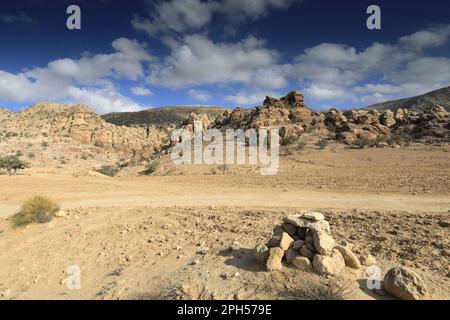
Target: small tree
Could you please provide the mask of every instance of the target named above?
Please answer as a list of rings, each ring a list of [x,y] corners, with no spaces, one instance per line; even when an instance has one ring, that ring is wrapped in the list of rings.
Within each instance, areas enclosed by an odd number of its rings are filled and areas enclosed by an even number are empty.
[[[15,174],[17,170],[22,170],[30,166],[27,162],[23,161],[18,157],[15,155],[11,155],[4,157],[0,158],[0,169],[5,169],[8,173],[10,176]]]

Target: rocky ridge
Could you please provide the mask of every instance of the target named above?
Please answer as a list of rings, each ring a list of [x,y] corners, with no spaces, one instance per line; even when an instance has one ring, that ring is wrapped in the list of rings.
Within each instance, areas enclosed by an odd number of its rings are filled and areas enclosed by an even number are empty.
[[[312,135],[319,139],[332,140],[350,145],[355,144],[362,146],[376,146],[381,147],[396,146],[405,142],[416,141],[433,143],[438,142],[450,142],[450,113],[443,107],[438,105],[432,106],[423,112],[417,112],[401,108],[394,111],[388,110],[382,112],[375,110],[340,110],[333,108],[328,111],[318,111],[309,109],[305,103],[302,93],[298,91],[293,91],[279,99],[267,97],[262,105],[249,110],[238,108],[231,111],[228,110],[214,119],[209,119],[206,114],[199,117],[211,123],[210,127],[220,129],[229,128],[254,129],[279,127],[282,144],[287,145],[297,143],[304,134]]]

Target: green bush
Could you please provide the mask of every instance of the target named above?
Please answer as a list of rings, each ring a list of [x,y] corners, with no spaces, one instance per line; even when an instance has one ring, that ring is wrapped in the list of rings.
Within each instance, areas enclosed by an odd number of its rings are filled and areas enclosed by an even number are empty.
[[[94,170],[104,175],[112,177],[116,176],[119,172],[120,170],[117,166],[113,165],[103,165],[101,168]]]
[[[18,227],[27,225],[31,223],[46,223],[52,220],[55,215],[60,209],[59,205],[53,201],[47,198],[41,196],[37,196],[23,203],[21,210],[12,217],[12,222]]]
[[[4,157],[0,158],[0,169],[5,169],[8,173],[10,176],[15,174],[17,170],[21,170],[26,168],[30,165],[26,162],[21,160],[18,156],[14,155]]]

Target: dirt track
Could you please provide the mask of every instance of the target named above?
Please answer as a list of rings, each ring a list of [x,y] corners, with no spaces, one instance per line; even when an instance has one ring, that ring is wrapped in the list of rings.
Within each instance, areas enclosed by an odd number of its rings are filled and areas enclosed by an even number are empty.
[[[33,168],[16,177],[0,176],[0,217],[6,218],[17,210],[22,202],[34,195],[46,195],[60,202],[69,215],[45,225],[34,225],[24,229],[13,229],[9,220],[0,219],[0,291],[9,293],[6,298],[86,299],[175,298],[174,288],[187,284],[189,293],[184,298],[234,298],[237,292],[252,299],[273,298],[308,298],[312,293],[301,290],[319,286],[330,281],[311,273],[299,272],[289,268],[278,274],[268,274],[253,260],[252,249],[259,242],[268,240],[273,226],[279,222],[285,213],[316,209],[326,213],[336,240],[351,240],[359,252],[369,251],[376,256],[383,270],[393,265],[406,265],[412,267],[424,277],[432,293],[431,298],[448,298],[450,290],[448,274],[448,218],[450,206],[450,153],[440,148],[423,149],[310,151],[283,157],[280,173],[272,177],[263,177],[246,168],[232,168],[228,174],[210,174],[206,167],[183,167],[174,175],[136,177],[132,167],[120,177],[112,178],[73,174],[68,166],[59,169]],[[363,299],[382,298],[364,292],[364,271],[344,274],[355,285],[349,298]],[[80,265],[83,275],[82,290],[68,290],[65,286],[65,269],[72,264]],[[209,249],[205,254],[199,253],[205,246]],[[227,249],[236,241],[234,250]],[[281,285],[289,279],[289,285]]]

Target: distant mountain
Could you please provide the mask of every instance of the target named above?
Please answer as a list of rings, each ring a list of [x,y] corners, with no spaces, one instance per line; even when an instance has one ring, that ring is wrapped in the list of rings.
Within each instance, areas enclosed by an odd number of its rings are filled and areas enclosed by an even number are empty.
[[[210,118],[214,118],[218,115],[223,113],[227,109],[222,107],[204,107],[182,106],[173,106],[169,107],[166,107],[151,109],[135,112],[125,112],[109,113],[102,116],[103,119],[108,122],[116,125],[135,126],[145,126],[149,125],[162,126],[167,126],[173,124],[178,124],[192,113],[201,114],[207,114]]]
[[[409,98],[402,99],[396,100],[380,103],[375,104],[368,107],[365,109],[376,109],[381,111],[389,109],[394,110],[401,108],[408,109],[412,111],[423,111],[435,105],[440,105],[444,107],[447,111],[450,111],[450,86],[440,89],[421,95]]]

